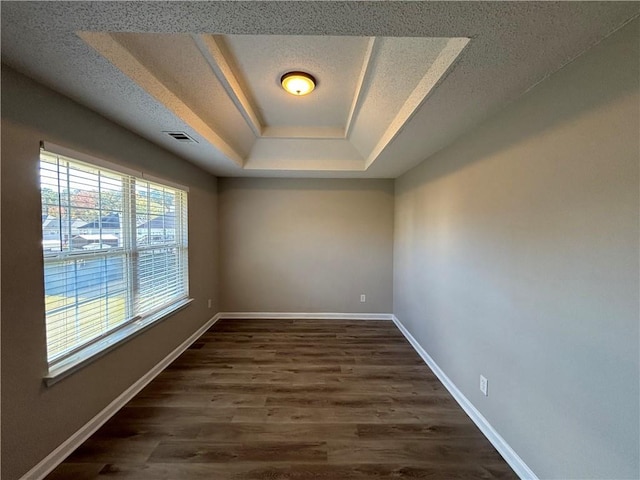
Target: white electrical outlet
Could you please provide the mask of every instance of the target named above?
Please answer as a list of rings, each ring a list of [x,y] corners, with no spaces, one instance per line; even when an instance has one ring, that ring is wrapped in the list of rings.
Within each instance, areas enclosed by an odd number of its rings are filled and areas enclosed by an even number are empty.
[[[480,375],[480,391],[486,396],[488,396],[488,380],[482,375]]]
[[[212,299],[208,299],[208,307],[209,309],[212,308]]]
[[[366,296],[365,294],[361,294],[360,297],[360,301],[361,303],[365,303],[366,301]]]

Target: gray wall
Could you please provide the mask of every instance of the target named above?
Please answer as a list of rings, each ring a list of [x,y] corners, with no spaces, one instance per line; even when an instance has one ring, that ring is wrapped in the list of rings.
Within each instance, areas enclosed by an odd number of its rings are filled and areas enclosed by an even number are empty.
[[[638,478],[639,439],[638,216],[639,111],[638,24],[637,20],[581,57],[479,128],[396,181],[395,206],[393,181],[221,179],[216,203],[216,179],[93,113],[3,67],[2,76],[2,404],[2,478],[16,479],[60,444],[218,311],[387,312],[393,311],[453,381],[541,478]],[[38,175],[38,142],[44,139],[190,185],[190,281],[194,304],[49,389],[42,384],[46,363]],[[489,397],[483,397],[477,389],[480,372],[489,378]],[[207,310],[207,297],[221,308]],[[359,293],[367,293],[367,304],[359,303]]]
[[[19,478],[101,410],[207,321],[216,311],[207,309],[207,298],[216,298],[216,179],[172,155],[65,98],[38,85],[2,65],[2,224],[1,306],[2,322],[2,478],[8,480]],[[133,167],[189,186],[190,289],[195,303],[48,389],[41,380],[47,371],[39,190],[39,142],[43,139],[89,153],[113,162]]]
[[[396,181],[394,272],[394,312],[435,361],[540,478],[639,478],[639,227],[639,78],[638,20],[590,50],[492,119]],[[489,397],[481,396],[478,385],[481,372],[489,379]]]
[[[221,311],[302,312],[363,312],[390,313],[392,306],[393,190],[392,180],[290,179],[219,179],[219,223]],[[366,303],[360,303],[360,293],[366,294]]]

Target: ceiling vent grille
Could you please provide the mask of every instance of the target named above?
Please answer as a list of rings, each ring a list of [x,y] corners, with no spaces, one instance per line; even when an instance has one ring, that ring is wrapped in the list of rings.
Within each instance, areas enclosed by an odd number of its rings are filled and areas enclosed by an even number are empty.
[[[198,142],[187,134],[187,133],[179,131],[166,131],[162,133],[164,133],[181,143],[198,143]]]

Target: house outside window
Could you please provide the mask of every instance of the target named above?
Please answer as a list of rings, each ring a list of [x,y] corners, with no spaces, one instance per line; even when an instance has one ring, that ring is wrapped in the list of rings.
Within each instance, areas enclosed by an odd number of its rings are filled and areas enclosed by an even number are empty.
[[[45,144],[41,150],[40,172],[47,344],[47,355],[50,372],[62,365],[83,361],[137,330],[132,325],[146,325],[188,302],[187,188],[155,179],[61,147]]]

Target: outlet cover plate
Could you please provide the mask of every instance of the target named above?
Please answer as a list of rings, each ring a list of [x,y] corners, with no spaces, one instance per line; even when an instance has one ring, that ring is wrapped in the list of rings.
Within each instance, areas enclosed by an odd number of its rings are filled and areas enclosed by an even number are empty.
[[[482,375],[480,375],[480,389],[482,393],[486,396],[488,396],[488,382],[487,378]]]

